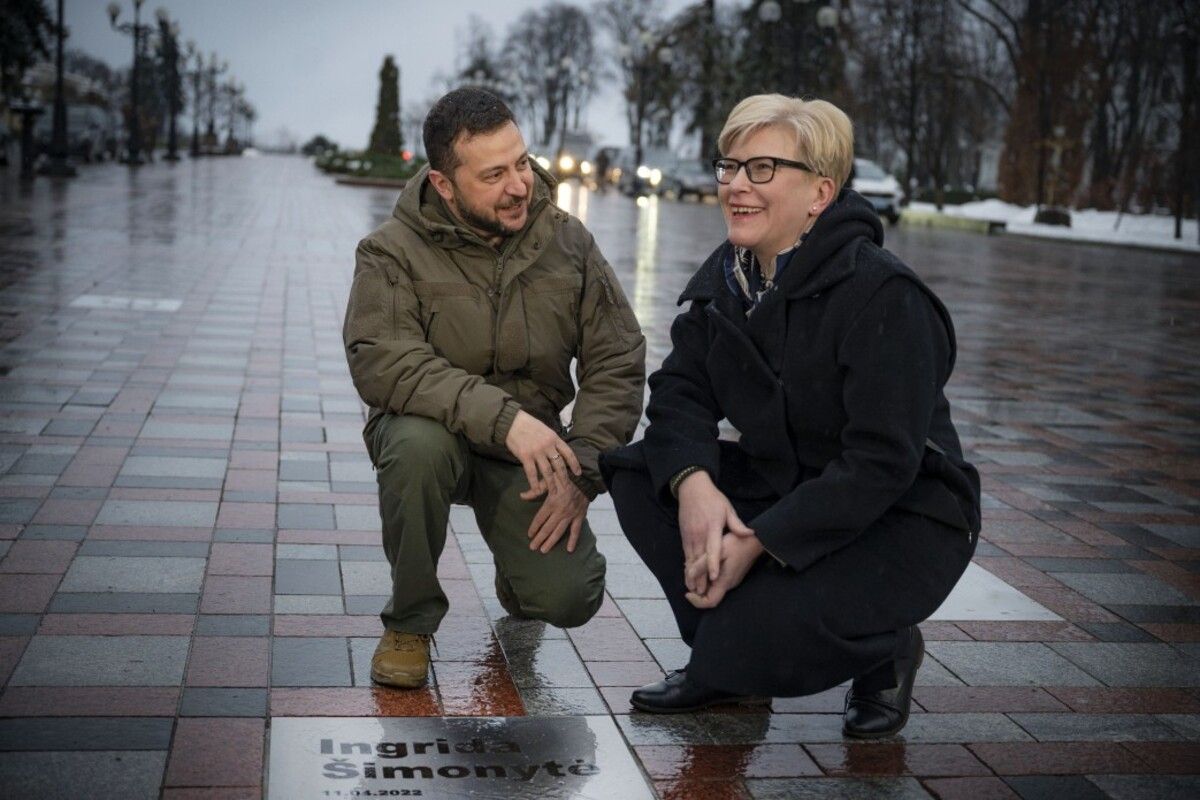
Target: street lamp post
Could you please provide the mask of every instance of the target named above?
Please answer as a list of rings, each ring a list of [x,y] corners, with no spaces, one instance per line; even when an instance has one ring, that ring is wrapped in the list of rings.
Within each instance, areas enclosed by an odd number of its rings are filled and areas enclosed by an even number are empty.
[[[224,74],[228,68],[228,62],[218,62],[218,57],[215,51],[210,54],[209,66],[206,71],[208,104],[208,113],[207,130],[205,136],[206,145],[214,148],[217,142],[216,123],[216,107],[218,90],[217,79],[220,75]]]
[[[651,31],[642,30],[635,40],[636,46],[624,46],[625,56],[628,65],[635,74],[637,92],[635,106],[635,158],[637,166],[641,166],[644,154],[643,132],[648,101],[646,86],[649,80],[651,60],[655,58],[665,67],[671,64],[673,57],[668,36],[656,37]]]
[[[63,0],[57,0],[57,10],[55,66],[56,70],[52,136],[50,147],[50,160],[44,171],[48,175],[58,177],[71,177],[76,175],[76,169],[69,163],[68,122],[64,92],[64,77],[63,54],[64,40],[67,34],[63,22],[64,17]]]
[[[170,161],[179,161],[176,118],[180,112],[180,91],[179,52],[178,42],[179,28],[178,23],[172,22],[163,8],[159,8],[156,14],[167,74],[167,94],[169,119],[168,126],[168,151],[165,158]]]
[[[188,152],[193,159],[200,155],[199,121],[201,105],[201,81],[204,71],[203,54],[197,51],[194,41],[188,40],[187,45],[185,63],[194,56],[196,60],[195,67],[185,72],[192,78],[192,134]]]
[[[133,167],[144,163],[141,154],[141,127],[139,101],[140,68],[142,40],[151,33],[151,26],[140,24],[140,9],[145,0],[133,0],[134,10],[134,19],[132,23],[117,23],[121,7],[115,2],[110,2],[107,9],[112,29],[133,36],[133,57],[130,95],[131,115],[129,130],[127,163]]]

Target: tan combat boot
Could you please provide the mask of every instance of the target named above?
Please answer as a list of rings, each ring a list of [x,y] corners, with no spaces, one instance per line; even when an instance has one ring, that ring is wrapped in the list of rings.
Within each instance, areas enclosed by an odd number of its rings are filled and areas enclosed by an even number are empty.
[[[377,647],[372,659],[371,678],[378,683],[400,688],[415,688],[424,684],[427,678],[430,660],[430,652],[429,647],[430,635],[398,632],[390,630],[386,630]]]

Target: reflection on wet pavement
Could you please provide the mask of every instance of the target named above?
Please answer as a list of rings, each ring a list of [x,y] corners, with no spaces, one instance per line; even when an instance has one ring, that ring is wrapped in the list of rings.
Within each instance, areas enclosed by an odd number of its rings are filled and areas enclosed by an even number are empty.
[[[1195,257],[905,227],[887,229],[888,244],[935,288],[955,316],[960,356],[949,391],[964,444],[984,474],[984,530],[974,565],[958,596],[923,627],[928,645],[910,725],[896,741],[863,745],[841,738],[842,690],[774,701],[769,714],[734,707],[664,719],[631,712],[628,691],[687,661],[661,594],[620,533],[606,495],[589,514],[610,569],[606,602],[591,623],[568,631],[506,617],[493,595],[493,562],[469,510],[455,508],[439,572],[452,607],[438,635],[430,685],[408,693],[370,686],[369,666],[388,578],[379,539],[374,477],[361,443],[362,409],[348,376],[339,335],[356,242],[391,213],[395,191],[336,186],[299,158],[264,157],[86,169],[71,184],[0,182],[0,701],[0,779],[19,796],[66,790],[80,796],[183,796],[205,790],[258,798],[283,719],[347,722],[423,717],[614,721],[610,742],[629,749],[662,797],[1040,796],[1200,794],[1200,648],[1200,274]],[[585,220],[620,278],[647,335],[651,369],[665,356],[678,293],[724,233],[718,206],[593,192],[569,183],[558,201]]]

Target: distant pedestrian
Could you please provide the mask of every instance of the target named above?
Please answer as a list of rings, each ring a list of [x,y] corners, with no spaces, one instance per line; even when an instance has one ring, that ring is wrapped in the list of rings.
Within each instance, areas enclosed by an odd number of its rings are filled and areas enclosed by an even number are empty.
[[[723,128],[714,167],[729,235],[694,276],[679,300],[690,305],[672,324],[672,350],[652,378],[645,440],[604,456],[604,470],[625,535],[662,584],[691,657],[687,667],[633,693],[632,704],[643,711],[670,713],[696,710],[715,703],[816,693],[851,679],[843,725],[848,736],[870,738],[896,733],[907,721],[914,677],[924,651],[919,624],[943,603],[971,559],[980,525],[978,473],[964,459],[943,389],[955,361],[955,339],[948,311],[928,287],[883,246],[882,227],[870,204],[844,185],[854,156],[852,130],[847,115],[828,103],[761,94],[738,103]],[[737,443],[718,439],[718,423],[727,418],[741,435]]]
[[[372,679],[392,686],[415,687],[427,680],[430,641],[449,606],[437,574],[451,503],[469,504],[494,558],[496,594],[507,612],[568,628],[586,623],[602,603],[606,563],[585,520],[589,502],[604,488],[598,470],[598,452],[626,443],[637,427],[643,398],[645,341],[612,269],[581,222],[553,204],[555,180],[533,163],[509,107],[487,91],[463,87],[437,100],[424,123],[424,144],[430,162],[405,187],[390,219],[358,244],[356,269],[345,319],[344,338],[351,377],[371,411],[363,436],[377,473],[384,548],[391,567],[392,594],[381,615],[386,630],[372,659]],[[574,400],[571,426],[561,424],[560,413]],[[575,358],[578,392],[570,373]]]

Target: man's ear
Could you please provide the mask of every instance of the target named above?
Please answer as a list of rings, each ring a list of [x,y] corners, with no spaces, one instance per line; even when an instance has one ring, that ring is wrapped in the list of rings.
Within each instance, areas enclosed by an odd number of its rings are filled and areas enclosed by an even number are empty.
[[[430,182],[441,197],[447,202],[451,201],[454,195],[453,186],[449,177],[437,170],[431,170],[428,175]]]

